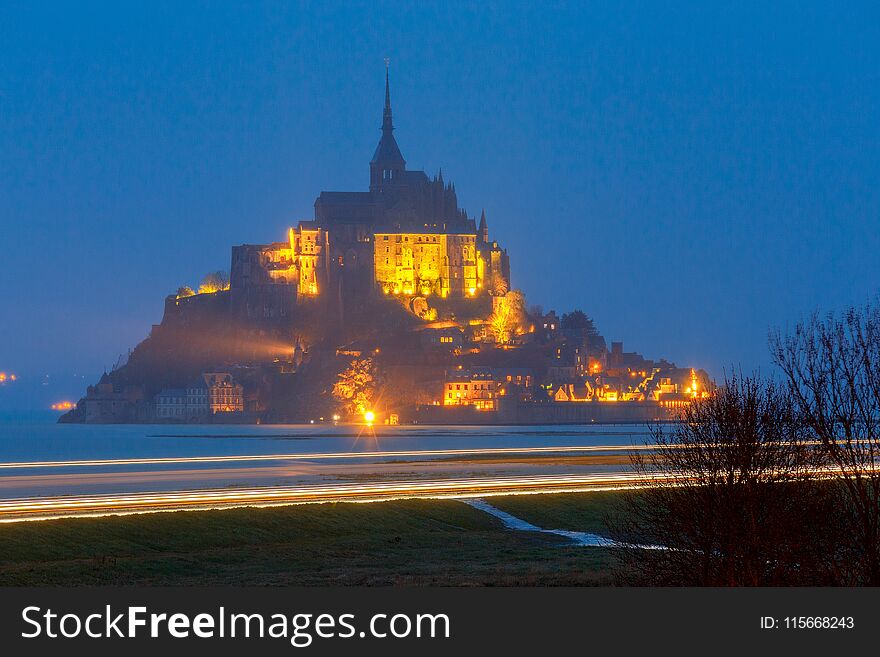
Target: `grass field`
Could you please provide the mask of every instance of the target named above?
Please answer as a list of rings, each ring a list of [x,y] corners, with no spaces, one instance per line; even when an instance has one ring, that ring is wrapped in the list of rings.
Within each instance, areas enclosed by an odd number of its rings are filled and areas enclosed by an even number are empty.
[[[406,586],[609,585],[610,549],[573,547],[555,535],[507,531],[497,519],[454,500],[410,500],[367,504],[331,504],[262,509],[148,514],[135,516],[61,520],[0,525],[0,585],[402,585]],[[600,515],[612,501],[606,494],[592,494],[491,498],[490,502],[539,526],[602,532]]]
[[[545,529],[558,529],[589,532],[607,536],[606,516],[612,516],[618,512],[621,492],[597,492],[586,493],[571,493],[536,495],[526,495],[488,498],[488,502],[504,511]]]

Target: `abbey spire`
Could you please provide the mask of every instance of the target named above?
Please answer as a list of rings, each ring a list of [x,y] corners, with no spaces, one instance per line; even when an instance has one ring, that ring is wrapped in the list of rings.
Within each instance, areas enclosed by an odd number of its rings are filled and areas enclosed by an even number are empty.
[[[390,97],[390,92],[389,69],[387,59],[386,60],[385,103],[383,115],[383,123],[382,128],[383,134],[392,132],[393,128],[392,111]]]
[[[381,130],[382,134],[370,164],[370,191],[381,191],[384,186],[395,179],[406,170],[406,162],[403,157],[393,135],[393,122],[390,95],[390,86],[388,61],[386,58],[386,70],[385,103]]]

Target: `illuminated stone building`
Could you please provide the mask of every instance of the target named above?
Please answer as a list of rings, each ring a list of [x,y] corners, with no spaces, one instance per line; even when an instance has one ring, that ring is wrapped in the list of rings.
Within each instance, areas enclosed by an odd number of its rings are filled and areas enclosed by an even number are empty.
[[[449,406],[471,405],[480,410],[497,410],[497,397],[503,396],[511,389],[517,389],[522,397],[529,398],[532,384],[532,374],[530,370],[522,368],[457,368],[447,371],[443,392],[442,405]]]
[[[570,402],[591,401],[594,396],[594,391],[588,380],[583,383],[569,383],[557,385],[552,393],[552,399],[557,402]]]
[[[295,302],[318,296],[323,287],[327,285],[330,271],[329,262],[328,233],[313,222],[302,221],[296,228],[289,228],[287,241],[263,245],[244,245],[233,247],[230,284],[234,299],[237,291],[247,290],[251,291],[268,286],[285,286],[285,297]],[[272,291],[264,295],[270,303],[274,302]],[[250,294],[252,298],[259,299],[259,295]],[[246,309],[246,314],[253,314],[250,309]]]
[[[488,368],[482,369],[451,370],[447,375],[444,387],[443,405],[447,406],[460,405],[471,405],[480,410],[494,410],[498,384],[492,371]]]
[[[424,295],[436,294],[444,298],[451,295],[460,296],[474,296],[483,286],[483,278],[477,274],[484,270],[482,256],[477,250],[476,235],[433,233],[376,233],[374,239],[374,275],[376,284],[385,294]]]
[[[244,395],[243,386],[235,382],[230,373],[205,373],[204,378],[208,391],[208,406],[210,414],[236,412],[242,412],[244,408]]]
[[[205,420],[211,415],[219,413],[242,412],[244,408],[244,393],[243,386],[235,382],[230,373],[204,373],[198,380],[189,383],[185,388],[166,388],[159,392],[154,399],[155,415],[158,420],[185,421]]]
[[[369,164],[369,187],[367,191],[345,192],[325,191],[315,200],[315,221],[304,221],[289,231],[288,241],[264,245],[244,245],[233,248],[230,282],[233,308],[247,317],[272,319],[291,316],[296,304],[327,294],[333,300],[373,294],[454,297],[476,296],[482,293],[503,294],[509,289],[510,270],[507,252],[490,239],[484,211],[478,223],[459,207],[454,185],[444,182],[442,172],[432,179],[423,171],[409,171],[394,135],[388,73],[386,69],[385,105],[379,143]]]

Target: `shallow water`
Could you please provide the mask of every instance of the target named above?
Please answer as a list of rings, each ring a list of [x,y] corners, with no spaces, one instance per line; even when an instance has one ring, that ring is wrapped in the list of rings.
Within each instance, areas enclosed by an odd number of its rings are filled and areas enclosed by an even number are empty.
[[[493,427],[363,426],[322,424],[304,425],[59,425],[50,417],[32,417],[0,416],[0,458],[1,462],[90,459],[242,455],[304,453],[361,452],[427,449],[469,449],[513,447],[612,445],[625,446],[644,443],[648,437],[645,425],[533,426]]]
[[[628,456],[616,451],[613,459],[596,452],[563,453],[564,448],[644,445],[647,435],[645,426],[631,425],[515,427],[337,426],[330,424],[292,425],[58,425],[51,416],[0,417],[0,500],[36,497],[250,487],[274,487],[400,481],[491,479],[541,475],[571,475],[620,471]],[[551,448],[552,453],[536,452],[499,455],[479,451],[503,449]],[[467,450],[466,454],[442,452],[436,450]],[[150,462],[133,462],[129,460],[150,458]]]

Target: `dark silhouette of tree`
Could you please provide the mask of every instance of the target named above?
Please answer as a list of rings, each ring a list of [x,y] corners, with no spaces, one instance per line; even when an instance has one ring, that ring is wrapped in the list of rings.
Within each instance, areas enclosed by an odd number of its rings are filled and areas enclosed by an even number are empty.
[[[824,446],[831,466],[838,475],[848,500],[840,509],[849,526],[844,535],[849,539],[853,563],[858,569],[856,576],[859,583],[880,586],[880,464],[876,461],[880,455],[880,307],[876,301],[860,307],[852,307],[840,314],[813,315],[798,324],[792,333],[783,335],[779,330],[771,334],[771,349],[774,359],[786,376],[794,399],[809,426]]]
[[[575,337],[580,336],[585,342],[588,347],[590,355],[597,356],[603,354],[606,350],[607,346],[604,338],[598,332],[592,319],[587,316],[582,310],[576,309],[569,313],[564,313],[560,320],[560,327],[567,337]]]
[[[651,427],[654,452],[633,454],[633,470],[643,475],[660,476],[651,487],[626,494],[620,516],[609,519],[610,536],[626,545],[620,549],[616,575],[621,583],[648,585],[707,586],[826,584],[839,582],[834,522],[835,499],[834,486],[810,477],[818,459],[809,429],[801,422],[796,406],[785,390],[758,377],[729,377],[715,396],[687,405],[678,424]]]
[[[578,330],[583,331],[585,335],[599,335],[592,319],[587,316],[582,310],[576,309],[569,313],[564,313],[560,320],[560,327],[564,330]]]

